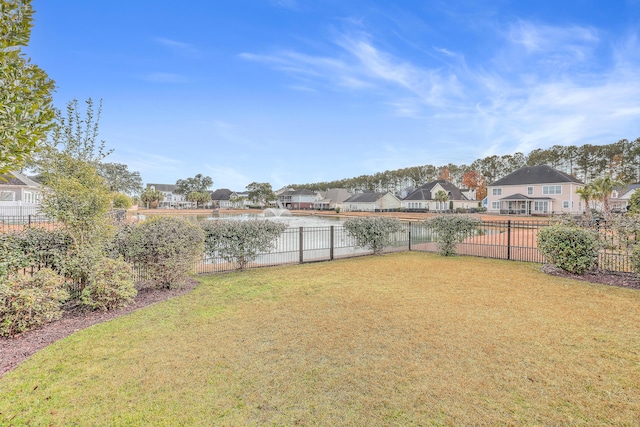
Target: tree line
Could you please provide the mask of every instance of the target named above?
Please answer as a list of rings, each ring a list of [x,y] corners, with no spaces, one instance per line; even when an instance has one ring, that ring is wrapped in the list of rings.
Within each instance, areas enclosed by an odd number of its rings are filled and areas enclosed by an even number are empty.
[[[486,186],[516,170],[524,166],[547,165],[573,176],[586,183],[590,183],[600,178],[609,177],[620,183],[640,182],[640,137],[633,141],[623,139],[615,143],[600,145],[585,144],[581,146],[573,145],[564,146],[556,145],[546,149],[534,149],[527,155],[520,152],[501,156],[495,155],[476,160],[469,165],[458,165],[451,163],[441,166],[427,165],[410,167],[332,181],[289,185],[293,188],[325,191],[331,188],[344,188],[352,192],[366,191],[389,192],[400,195],[405,189],[415,188],[437,179],[445,179],[462,188],[476,189],[478,200],[486,196]]]

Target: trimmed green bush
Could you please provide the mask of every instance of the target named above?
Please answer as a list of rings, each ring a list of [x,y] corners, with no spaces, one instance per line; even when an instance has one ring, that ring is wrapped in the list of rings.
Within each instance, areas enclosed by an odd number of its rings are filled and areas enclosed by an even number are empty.
[[[22,231],[0,234],[0,277],[5,277],[10,274],[16,273],[20,268],[39,268],[44,265],[51,268],[60,273],[67,253],[71,245],[71,237],[63,230],[48,230],[40,228],[28,228]]]
[[[475,235],[476,231],[481,223],[479,219],[470,216],[462,215],[440,215],[425,221],[425,225],[436,233],[437,239],[437,244],[440,254],[444,256],[451,256],[456,254],[456,245],[462,242],[467,237]]]
[[[234,262],[239,270],[246,268],[249,262],[255,260],[260,253],[267,252],[275,247],[277,238],[283,233],[286,228],[285,224],[266,220],[250,220],[246,221],[226,220],[212,220],[203,222],[201,225],[205,233],[205,252],[211,256],[219,256],[229,262]]]
[[[375,255],[381,254],[385,247],[390,245],[393,241],[393,234],[402,231],[402,225],[399,220],[395,218],[373,217],[359,217],[357,218],[350,218],[345,221],[343,225],[349,234],[355,239],[356,247],[371,249]]]
[[[149,278],[148,283],[159,288],[175,288],[181,286],[198,258],[203,254],[204,246],[204,232],[199,226],[185,219],[176,217],[153,217],[141,223],[126,229],[119,234],[117,246],[126,261],[132,262],[138,267],[142,268]]]
[[[548,262],[556,266],[572,273],[581,274],[595,267],[597,262],[598,252],[598,239],[596,234],[592,231],[588,229],[572,226],[555,225],[540,229],[537,240],[538,248]]]
[[[64,288],[64,279],[52,270],[47,268],[39,271],[31,277],[12,277],[11,281],[0,282],[0,336],[12,336],[35,328],[48,322],[59,319],[63,314],[62,303],[69,298],[69,294]]]
[[[95,310],[109,310],[129,305],[137,295],[131,265],[121,260],[117,260],[104,258],[96,263],[94,270],[90,276],[88,284],[84,288],[80,297],[82,304],[90,307]]]
[[[640,274],[640,243],[636,243],[632,248],[631,259],[632,268],[635,273]]]

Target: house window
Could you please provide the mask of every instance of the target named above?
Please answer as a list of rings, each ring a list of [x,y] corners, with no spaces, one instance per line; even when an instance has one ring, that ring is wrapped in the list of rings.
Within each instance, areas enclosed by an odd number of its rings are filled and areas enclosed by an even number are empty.
[[[491,204],[491,209],[494,210],[500,210],[501,201],[492,201]]]
[[[0,191],[0,201],[14,201],[14,199],[15,193],[12,191]]]
[[[24,199],[25,203],[31,204],[35,204],[38,203],[38,193],[30,192],[25,192],[24,195]]]
[[[534,212],[547,213],[548,211],[548,201],[535,201],[534,204]]]
[[[530,186],[528,187],[527,188],[527,195],[533,195],[534,193],[534,187]]]
[[[501,196],[502,194],[502,189],[500,188],[493,188],[492,191],[492,195],[495,196]]]
[[[562,194],[561,189],[562,191],[562,187],[559,185],[552,185],[550,186],[544,186],[542,187],[543,191],[543,195],[551,195],[558,194],[556,195]]]
[[[569,207],[569,201],[563,201],[563,207],[564,209],[568,209]]]

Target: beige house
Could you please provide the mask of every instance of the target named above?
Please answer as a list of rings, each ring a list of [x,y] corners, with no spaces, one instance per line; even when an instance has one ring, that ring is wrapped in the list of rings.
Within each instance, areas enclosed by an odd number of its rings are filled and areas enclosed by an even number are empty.
[[[402,202],[402,208],[406,210],[414,210],[440,212],[449,211],[452,207],[454,210],[459,208],[464,209],[468,209],[477,207],[477,203],[471,198],[475,196],[474,192],[469,193],[467,189],[467,194],[450,182],[445,180],[436,180],[423,185],[414,190],[405,197]],[[436,200],[438,192],[443,191],[447,196],[446,201]]]
[[[401,201],[396,196],[389,192],[385,193],[365,192],[356,194],[350,197],[343,202],[343,210],[348,211],[374,212],[381,211],[391,211],[401,209]]]
[[[326,210],[343,209],[343,202],[352,196],[346,189],[339,189],[330,189],[325,192],[321,192],[322,199],[315,202],[314,205],[314,209],[321,210]]]
[[[586,185],[574,177],[545,165],[523,167],[496,181],[487,187],[487,213],[522,215],[580,214],[584,214],[584,205],[576,191]]]

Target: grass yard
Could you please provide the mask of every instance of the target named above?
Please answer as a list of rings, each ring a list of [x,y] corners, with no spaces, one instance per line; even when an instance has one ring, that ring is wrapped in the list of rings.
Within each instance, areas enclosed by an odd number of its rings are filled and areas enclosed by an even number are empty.
[[[192,293],[79,332],[41,351],[0,380],[0,425],[150,425],[157,426],[196,425],[513,425],[640,425],[640,292],[547,276],[540,272],[540,265],[467,257],[442,258],[434,254],[408,252],[387,255],[201,277],[202,284]]]

